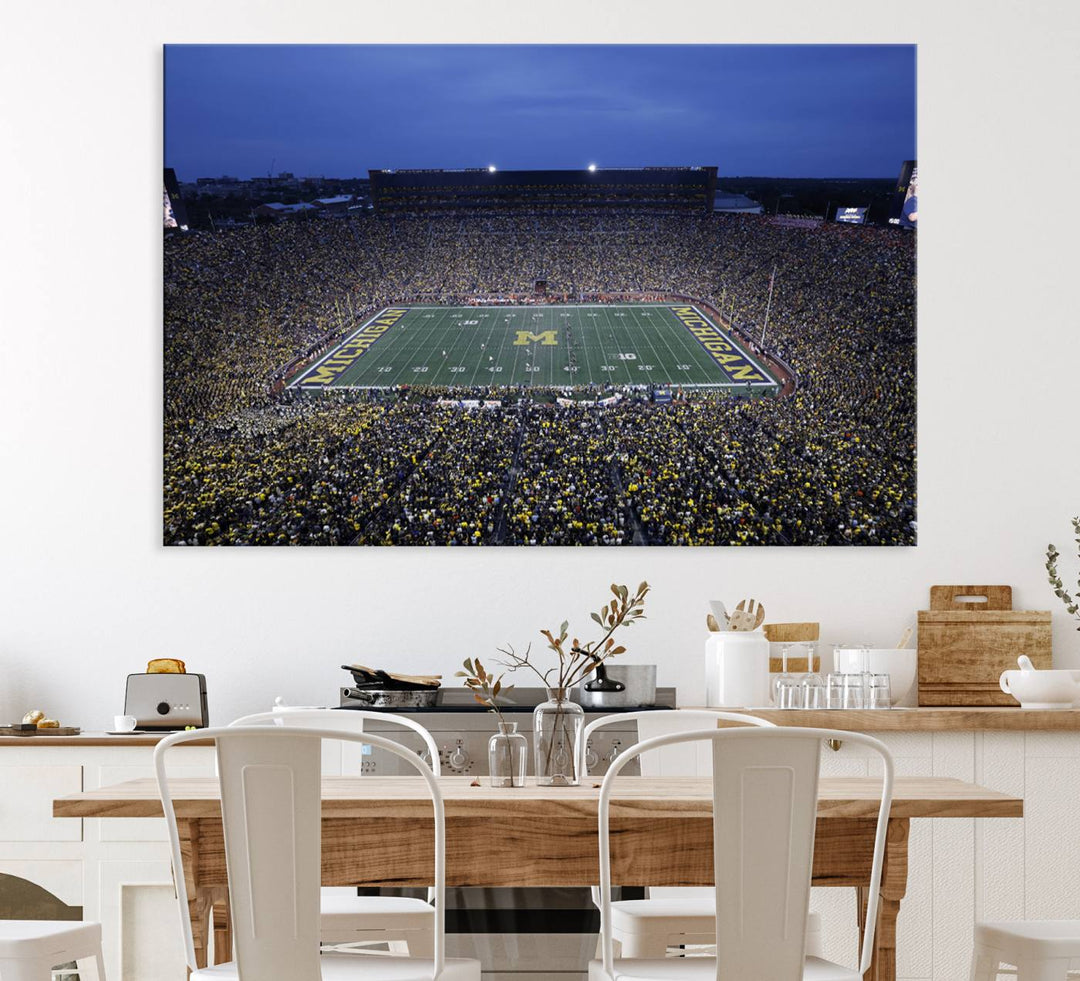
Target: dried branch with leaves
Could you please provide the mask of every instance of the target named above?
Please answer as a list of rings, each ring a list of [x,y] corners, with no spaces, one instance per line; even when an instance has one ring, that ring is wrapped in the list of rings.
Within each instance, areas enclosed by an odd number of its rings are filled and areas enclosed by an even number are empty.
[[[1047,550],[1047,557],[1046,568],[1049,582],[1056,596],[1062,601],[1068,614],[1080,621],[1080,577],[1078,577],[1076,596],[1071,594],[1066,590],[1063,582],[1058,573],[1058,561],[1060,554],[1054,545],[1050,544]],[[1080,517],[1073,517],[1072,522],[1078,554],[1080,556]],[[1080,625],[1076,628],[1080,632]]]
[[[598,611],[589,615],[601,628],[602,634],[598,639],[584,644],[576,637],[569,640],[569,621],[562,621],[557,637],[551,630],[544,629],[540,631],[547,641],[547,648],[555,653],[558,659],[558,664],[542,672],[531,659],[531,644],[522,655],[517,653],[512,645],[497,649],[504,658],[499,664],[512,671],[523,669],[531,670],[547,688],[568,689],[581,681],[606,660],[625,652],[625,646],[616,646],[613,636],[619,628],[632,626],[636,621],[645,618],[644,610],[645,598],[650,590],[648,583],[643,581],[632,596],[625,585],[611,584],[610,590],[614,598]],[[552,680],[553,671],[557,676]]]
[[[472,691],[476,701],[482,705],[486,705],[489,711],[495,714],[500,723],[504,722],[501,711],[498,706],[497,699],[500,695],[504,695],[513,689],[513,685],[501,685],[505,673],[495,677],[484,668],[479,658],[468,658],[463,663],[464,670],[455,672],[455,677],[465,677],[464,685]]]

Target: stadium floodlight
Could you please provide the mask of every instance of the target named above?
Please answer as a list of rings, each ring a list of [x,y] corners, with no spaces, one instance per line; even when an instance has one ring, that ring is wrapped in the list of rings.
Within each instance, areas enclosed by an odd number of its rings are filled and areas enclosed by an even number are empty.
[[[597,165],[594,163],[590,163],[587,169],[591,172],[595,172],[597,169]]]
[[[489,173],[493,173],[496,172],[496,166],[492,164],[490,164],[487,169]]]

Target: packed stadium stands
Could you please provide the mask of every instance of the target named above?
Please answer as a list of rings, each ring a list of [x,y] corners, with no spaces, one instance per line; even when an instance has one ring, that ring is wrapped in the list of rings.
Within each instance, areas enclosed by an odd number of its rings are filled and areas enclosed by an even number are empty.
[[[586,213],[554,214],[468,210],[374,215],[168,237],[165,243],[165,328],[164,541],[169,544],[911,544],[915,543],[915,248],[912,235],[871,227],[785,227],[764,216],[640,213],[594,207]],[[789,398],[747,399],[703,391],[676,392],[661,406],[646,389],[628,392],[616,406],[587,408],[555,404],[555,392],[479,388],[468,392],[413,388],[379,392],[331,391],[308,397],[270,383],[298,354],[317,351],[384,305],[422,301],[467,304],[479,297],[530,294],[541,270],[555,298],[609,293],[693,296],[718,308],[751,333],[761,329],[772,268],[778,269],[766,346],[796,370],[800,385]],[[438,404],[448,395],[498,399],[502,408],[470,409]]]

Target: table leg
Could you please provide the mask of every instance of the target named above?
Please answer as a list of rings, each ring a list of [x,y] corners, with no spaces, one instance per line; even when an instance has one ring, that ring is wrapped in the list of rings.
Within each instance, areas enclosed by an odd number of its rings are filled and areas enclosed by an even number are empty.
[[[206,968],[208,964],[208,958],[210,927],[210,918],[212,907],[205,896],[198,894],[193,897],[189,891],[188,906],[196,964],[196,968]]]
[[[208,870],[203,867],[213,863],[204,860],[201,836],[206,822],[194,819],[188,820],[181,819],[177,822],[183,866],[184,882],[187,896],[196,967],[207,968],[211,934],[214,939],[214,963],[228,962],[232,956],[232,935],[227,886],[219,884],[209,885],[204,882]]]
[[[214,936],[214,958],[216,965],[232,960],[232,939],[231,916],[227,890],[217,886],[213,891],[212,908],[212,921]]]
[[[874,939],[874,952],[870,967],[865,976],[865,981],[896,981],[896,923],[901,901],[906,893],[909,819],[890,819],[887,831],[882,881]],[[867,903],[869,896],[869,887],[859,887],[858,892],[858,908],[860,935],[865,931]]]

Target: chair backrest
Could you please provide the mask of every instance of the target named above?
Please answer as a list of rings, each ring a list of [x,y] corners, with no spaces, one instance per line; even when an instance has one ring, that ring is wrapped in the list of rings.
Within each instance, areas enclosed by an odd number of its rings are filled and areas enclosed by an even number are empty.
[[[154,754],[155,770],[169,834],[173,867],[188,967],[196,968],[185,877],[176,814],[169,788],[165,756],[173,746],[194,740],[214,739],[217,757],[235,953],[240,979],[287,978],[291,981],[319,981],[321,850],[321,743],[325,738],[369,744],[394,754],[411,765],[427,783],[434,809],[434,979],[444,968],[445,821],[442,797],[434,774],[414,752],[385,737],[330,729],[269,725],[246,725],[175,733],[159,742]]]
[[[589,739],[597,729],[613,724],[624,725],[632,721],[637,725],[638,742],[664,735],[684,732],[716,729],[720,720],[741,723],[749,726],[772,727],[773,723],[753,716],[739,713],[702,710],[649,710],[608,715],[590,722],[584,729],[579,746],[579,773],[587,774],[586,756]],[[711,756],[706,745],[683,744],[647,754],[640,762],[642,776],[693,776],[708,772],[711,767]],[[697,749],[705,749],[704,769],[698,757]]]
[[[768,978],[772,981],[801,981],[817,810],[819,765],[823,740],[837,739],[866,745],[882,757],[883,774],[859,972],[864,975],[870,967],[893,782],[892,756],[880,741],[859,733],[795,727],[757,727],[694,732],[657,737],[631,746],[615,760],[602,781],[598,810],[603,964],[608,977],[613,977],[613,949],[611,928],[610,803],[618,773],[635,757],[669,745],[698,740],[712,743],[713,834],[717,946],[716,981],[743,981]]]
[[[249,715],[237,719],[230,723],[230,727],[237,726],[274,724],[282,726],[295,726],[314,727],[361,733],[366,731],[364,721],[374,721],[396,725],[412,730],[420,736],[430,757],[432,770],[435,776],[441,776],[441,765],[438,747],[430,733],[424,726],[405,716],[387,712],[346,709],[314,708],[294,709],[284,708],[279,710]]]

